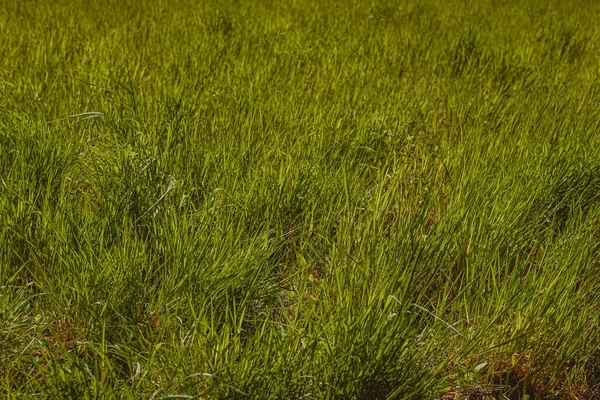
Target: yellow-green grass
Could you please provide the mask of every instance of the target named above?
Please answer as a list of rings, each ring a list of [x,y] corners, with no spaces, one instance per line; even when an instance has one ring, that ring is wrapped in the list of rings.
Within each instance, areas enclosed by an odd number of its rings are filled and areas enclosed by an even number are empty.
[[[0,2],[0,393],[7,398],[359,398],[596,398],[600,386],[600,5],[593,1],[462,1],[456,0],[370,1],[46,0]]]

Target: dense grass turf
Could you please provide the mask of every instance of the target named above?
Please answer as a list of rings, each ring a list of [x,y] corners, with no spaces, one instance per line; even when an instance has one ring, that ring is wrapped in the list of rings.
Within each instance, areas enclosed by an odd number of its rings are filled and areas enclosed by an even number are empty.
[[[333,1],[58,0],[8,1],[0,5],[0,392],[16,398],[371,398],[546,397],[595,398],[600,384],[600,5],[593,1]]]

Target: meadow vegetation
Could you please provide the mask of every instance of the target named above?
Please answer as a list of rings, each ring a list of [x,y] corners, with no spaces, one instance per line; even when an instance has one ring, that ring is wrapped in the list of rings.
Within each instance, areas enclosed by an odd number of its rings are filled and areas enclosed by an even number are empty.
[[[598,398],[600,385],[600,6],[595,1],[321,0],[150,0],[146,1],[12,0],[0,2],[0,393],[6,398],[150,398],[154,399],[287,398],[444,398]]]

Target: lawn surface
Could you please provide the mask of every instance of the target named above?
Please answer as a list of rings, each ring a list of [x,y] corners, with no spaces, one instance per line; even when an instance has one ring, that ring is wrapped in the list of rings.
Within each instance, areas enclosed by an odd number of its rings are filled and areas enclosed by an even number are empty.
[[[600,395],[600,4],[594,1],[322,0],[275,1],[175,0],[5,0],[0,7],[0,395],[15,398],[106,398],[175,399],[270,398],[411,399],[556,398],[593,399]]]

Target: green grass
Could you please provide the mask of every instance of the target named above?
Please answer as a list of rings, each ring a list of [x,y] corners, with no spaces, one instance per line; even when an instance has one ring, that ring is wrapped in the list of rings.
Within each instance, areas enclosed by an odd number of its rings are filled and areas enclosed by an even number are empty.
[[[328,1],[58,0],[6,1],[0,4],[0,391],[6,398],[318,398],[546,398],[594,398],[600,395],[600,7],[595,1],[441,1]]]

